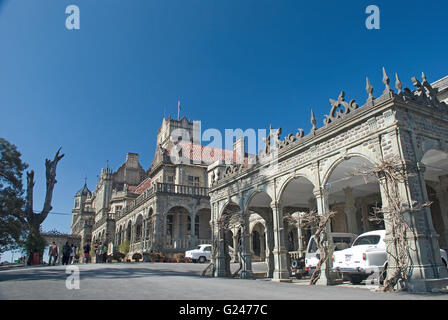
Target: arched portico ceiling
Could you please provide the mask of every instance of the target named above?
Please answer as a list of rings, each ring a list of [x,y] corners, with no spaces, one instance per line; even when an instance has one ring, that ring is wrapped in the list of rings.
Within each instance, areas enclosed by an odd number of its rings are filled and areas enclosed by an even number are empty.
[[[256,191],[248,201],[247,207],[270,207],[270,205],[272,201],[271,197],[265,192],[263,191]]]
[[[373,167],[373,164],[368,160],[362,157],[354,156],[347,160],[344,160],[338,164],[333,170],[324,186],[325,189],[329,191],[329,198],[331,202],[345,202],[345,194],[344,189],[349,188],[353,189],[352,193],[354,198],[367,196],[376,193],[380,192],[378,181],[373,177],[366,177],[359,171],[363,170],[365,171]]]
[[[425,166],[424,178],[426,180],[438,182],[440,176],[448,175],[448,153],[435,149],[431,149],[426,152],[422,158],[422,162]]]
[[[182,206],[173,206],[175,207],[171,207],[167,212],[167,214],[180,214],[178,213],[185,214],[189,214],[189,210]]]
[[[309,180],[303,177],[291,179],[281,193],[280,196],[280,200],[281,204],[285,207],[296,207],[301,208],[308,207],[310,199],[314,198],[313,192],[314,186]]]

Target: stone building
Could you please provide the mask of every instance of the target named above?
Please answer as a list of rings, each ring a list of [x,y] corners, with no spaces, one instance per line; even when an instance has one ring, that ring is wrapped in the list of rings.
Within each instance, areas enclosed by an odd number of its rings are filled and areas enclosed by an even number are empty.
[[[140,252],[146,259],[146,253],[153,251],[163,252],[167,255],[185,251],[203,243],[211,243],[210,214],[210,199],[208,195],[207,167],[216,159],[231,162],[236,159],[236,150],[229,151],[201,146],[196,137],[200,129],[184,117],[180,120],[164,119],[157,135],[157,145],[154,158],[149,168],[146,172],[139,163],[139,155],[131,153],[127,154],[125,163],[114,173],[108,166],[102,170],[94,192],[90,192],[86,184],[75,196],[75,205],[73,211],[72,234],[82,237],[81,243],[98,241],[108,245],[109,254],[117,250],[126,239],[129,244],[129,256]]]
[[[225,276],[228,267],[224,249],[224,240],[234,236],[235,230],[220,230],[218,222],[224,215],[230,215],[236,212],[243,213],[246,227],[239,230],[242,242],[244,259],[242,277],[252,277],[252,259],[265,259],[268,266],[267,276],[276,281],[289,281],[288,251],[296,250],[301,246],[304,236],[303,232],[286,225],[283,218],[286,213],[316,211],[322,214],[331,210],[337,212],[329,227],[333,231],[360,233],[374,229],[386,228],[386,242],[391,242],[389,225],[376,225],[367,218],[370,211],[387,203],[384,180],[365,177],[358,172],[363,168],[370,168],[386,159],[398,157],[404,170],[410,174],[405,181],[399,182],[399,192],[402,204],[415,210],[405,215],[413,229],[407,236],[412,252],[413,267],[409,289],[417,291],[430,291],[435,287],[447,286],[448,280],[447,270],[440,259],[439,248],[448,248],[448,110],[447,100],[448,76],[431,85],[422,73],[422,81],[412,78],[415,91],[404,87],[396,74],[395,92],[390,86],[390,79],[383,68],[384,89],[378,97],[373,96],[373,88],[367,78],[366,87],[368,97],[364,105],[360,106],[353,100],[347,101],[343,91],[336,100],[330,99],[331,110],[325,117],[323,127],[318,127],[316,118],[311,111],[312,130],[306,136],[301,129],[282,138],[280,130],[270,129],[265,149],[257,155],[257,164],[249,165],[236,163],[229,165],[218,160],[207,168],[209,175],[213,241],[218,244],[215,276]],[[418,204],[433,201],[430,207],[419,208]],[[393,268],[393,260],[389,257],[389,267]],[[331,268],[331,260],[326,267],[328,272]],[[324,276],[321,281],[332,281]]]

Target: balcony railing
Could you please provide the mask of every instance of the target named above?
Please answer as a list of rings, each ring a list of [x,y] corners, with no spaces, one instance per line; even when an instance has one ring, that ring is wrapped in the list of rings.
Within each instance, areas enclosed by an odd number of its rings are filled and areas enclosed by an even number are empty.
[[[129,203],[124,209],[117,213],[117,220],[125,216],[133,210],[139,206],[147,200],[151,198],[158,193],[163,193],[177,195],[182,195],[204,197],[208,197],[208,188],[195,186],[182,185],[162,183],[155,183],[152,187],[148,188],[145,192],[140,195],[134,200]]]

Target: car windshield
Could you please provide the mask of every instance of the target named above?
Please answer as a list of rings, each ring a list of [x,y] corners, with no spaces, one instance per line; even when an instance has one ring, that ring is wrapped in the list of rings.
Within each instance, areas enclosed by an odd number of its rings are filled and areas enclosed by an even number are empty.
[[[379,243],[380,237],[379,235],[370,235],[366,236],[358,237],[353,244],[353,246],[362,245],[375,245]]]

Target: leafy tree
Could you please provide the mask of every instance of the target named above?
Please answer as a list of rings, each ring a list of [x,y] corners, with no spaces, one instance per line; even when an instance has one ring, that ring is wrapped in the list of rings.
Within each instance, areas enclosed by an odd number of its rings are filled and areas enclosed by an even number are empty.
[[[125,254],[129,253],[130,249],[130,245],[128,240],[124,240],[120,246],[119,245],[119,250],[120,252]]]
[[[22,243],[25,236],[26,226],[23,210],[25,203],[23,196],[23,188],[22,179],[23,171],[29,166],[21,160],[21,153],[17,150],[16,146],[4,139],[0,137],[0,252],[4,252],[12,249],[16,249],[18,245]]]

